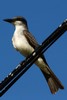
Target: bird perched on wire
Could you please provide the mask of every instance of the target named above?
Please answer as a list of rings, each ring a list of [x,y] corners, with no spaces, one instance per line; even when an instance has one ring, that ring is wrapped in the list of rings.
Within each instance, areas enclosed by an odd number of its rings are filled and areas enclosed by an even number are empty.
[[[27,57],[29,55],[33,52],[35,48],[37,48],[39,45],[35,38],[29,31],[27,22],[25,18],[23,17],[22,17],[18,16],[20,17],[15,17],[11,19],[4,19],[4,21],[8,22],[14,25],[15,26],[15,30],[12,38],[12,42],[15,49],[20,52],[23,56]],[[52,94],[55,94],[58,90],[59,89],[64,89],[64,86],[62,84],[50,68],[45,59],[44,55],[43,55],[37,59],[35,63],[40,69],[46,79],[47,82],[49,87]]]

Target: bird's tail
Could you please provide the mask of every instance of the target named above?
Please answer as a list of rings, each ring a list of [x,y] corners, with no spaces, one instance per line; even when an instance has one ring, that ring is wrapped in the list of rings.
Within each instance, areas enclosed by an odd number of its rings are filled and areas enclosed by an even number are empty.
[[[59,89],[64,89],[64,87],[56,76],[48,66],[47,68],[50,74],[45,73],[43,70],[41,70],[46,79],[47,82],[49,87],[52,94],[55,94],[58,90]]]

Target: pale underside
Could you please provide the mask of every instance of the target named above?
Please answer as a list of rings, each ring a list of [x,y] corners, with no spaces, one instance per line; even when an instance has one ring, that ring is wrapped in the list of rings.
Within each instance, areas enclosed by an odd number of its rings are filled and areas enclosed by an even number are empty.
[[[21,35],[22,34],[18,34],[14,33],[12,40],[13,45],[15,49],[21,53],[22,55],[26,57],[34,51],[34,48],[31,46],[30,45],[27,40],[23,34]],[[40,67],[40,68],[44,70],[45,68],[45,71],[49,72],[47,71],[46,67],[48,66],[46,65],[41,57],[39,58],[38,59],[35,63],[36,65]],[[48,73],[48,74],[49,74],[50,73]]]

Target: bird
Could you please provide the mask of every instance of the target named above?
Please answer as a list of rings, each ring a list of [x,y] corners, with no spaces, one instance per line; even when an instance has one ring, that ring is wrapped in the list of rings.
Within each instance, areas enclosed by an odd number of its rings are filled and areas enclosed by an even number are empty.
[[[27,21],[25,17],[20,16],[17,16],[12,18],[7,18],[3,20],[10,23],[14,26],[15,30],[12,38],[12,43],[14,48],[18,51],[20,52],[20,54],[26,57],[28,57],[28,55],[30,55],[39,45],[39,44],[33,35],[29,30]],[[48,84],[50,90],[52,94],[54,94],[60,89],[64,89],[64,87],[61,82],[54,73],[49,66],[46,60],[44,55],[42,54],[35,62],[35,63],[39,68],[43,74]]]

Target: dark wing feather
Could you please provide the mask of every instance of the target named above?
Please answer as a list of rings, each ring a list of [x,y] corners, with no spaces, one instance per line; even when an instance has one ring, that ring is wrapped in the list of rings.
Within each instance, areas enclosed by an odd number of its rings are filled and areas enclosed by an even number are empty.
[[[63,85],[61,83],[58,78],[57,78],[49,67],[44,56],[42,54],[41,56],[46,64],[47,66],[47,68],[50,74],[45,73],[43,70],[41,70],[47,81],[48,85],[50,89],[53,94],[58,91],[59,87],[60,89],[64,89]],[[32,46],[34,49],[38,47],[39,45],[35,38],[34,37],[31,33],[25,30],[24,33],[24,34],[28,41],[31,46],[32,44]]]
[[[35,38],[31,33],[26,30],[23,31],[25,32],[23,32],[25,36],[29,43],[34,49],[38,47],[39,45]]]
[[[39,45],[35,38],[29,31],[25,30],[23,31],[25,32],[23,32],[25,36],[29,43],[34,49],[38,47]],[[47,64],[45,57],[43,55],[41,56],[46,64]]]

